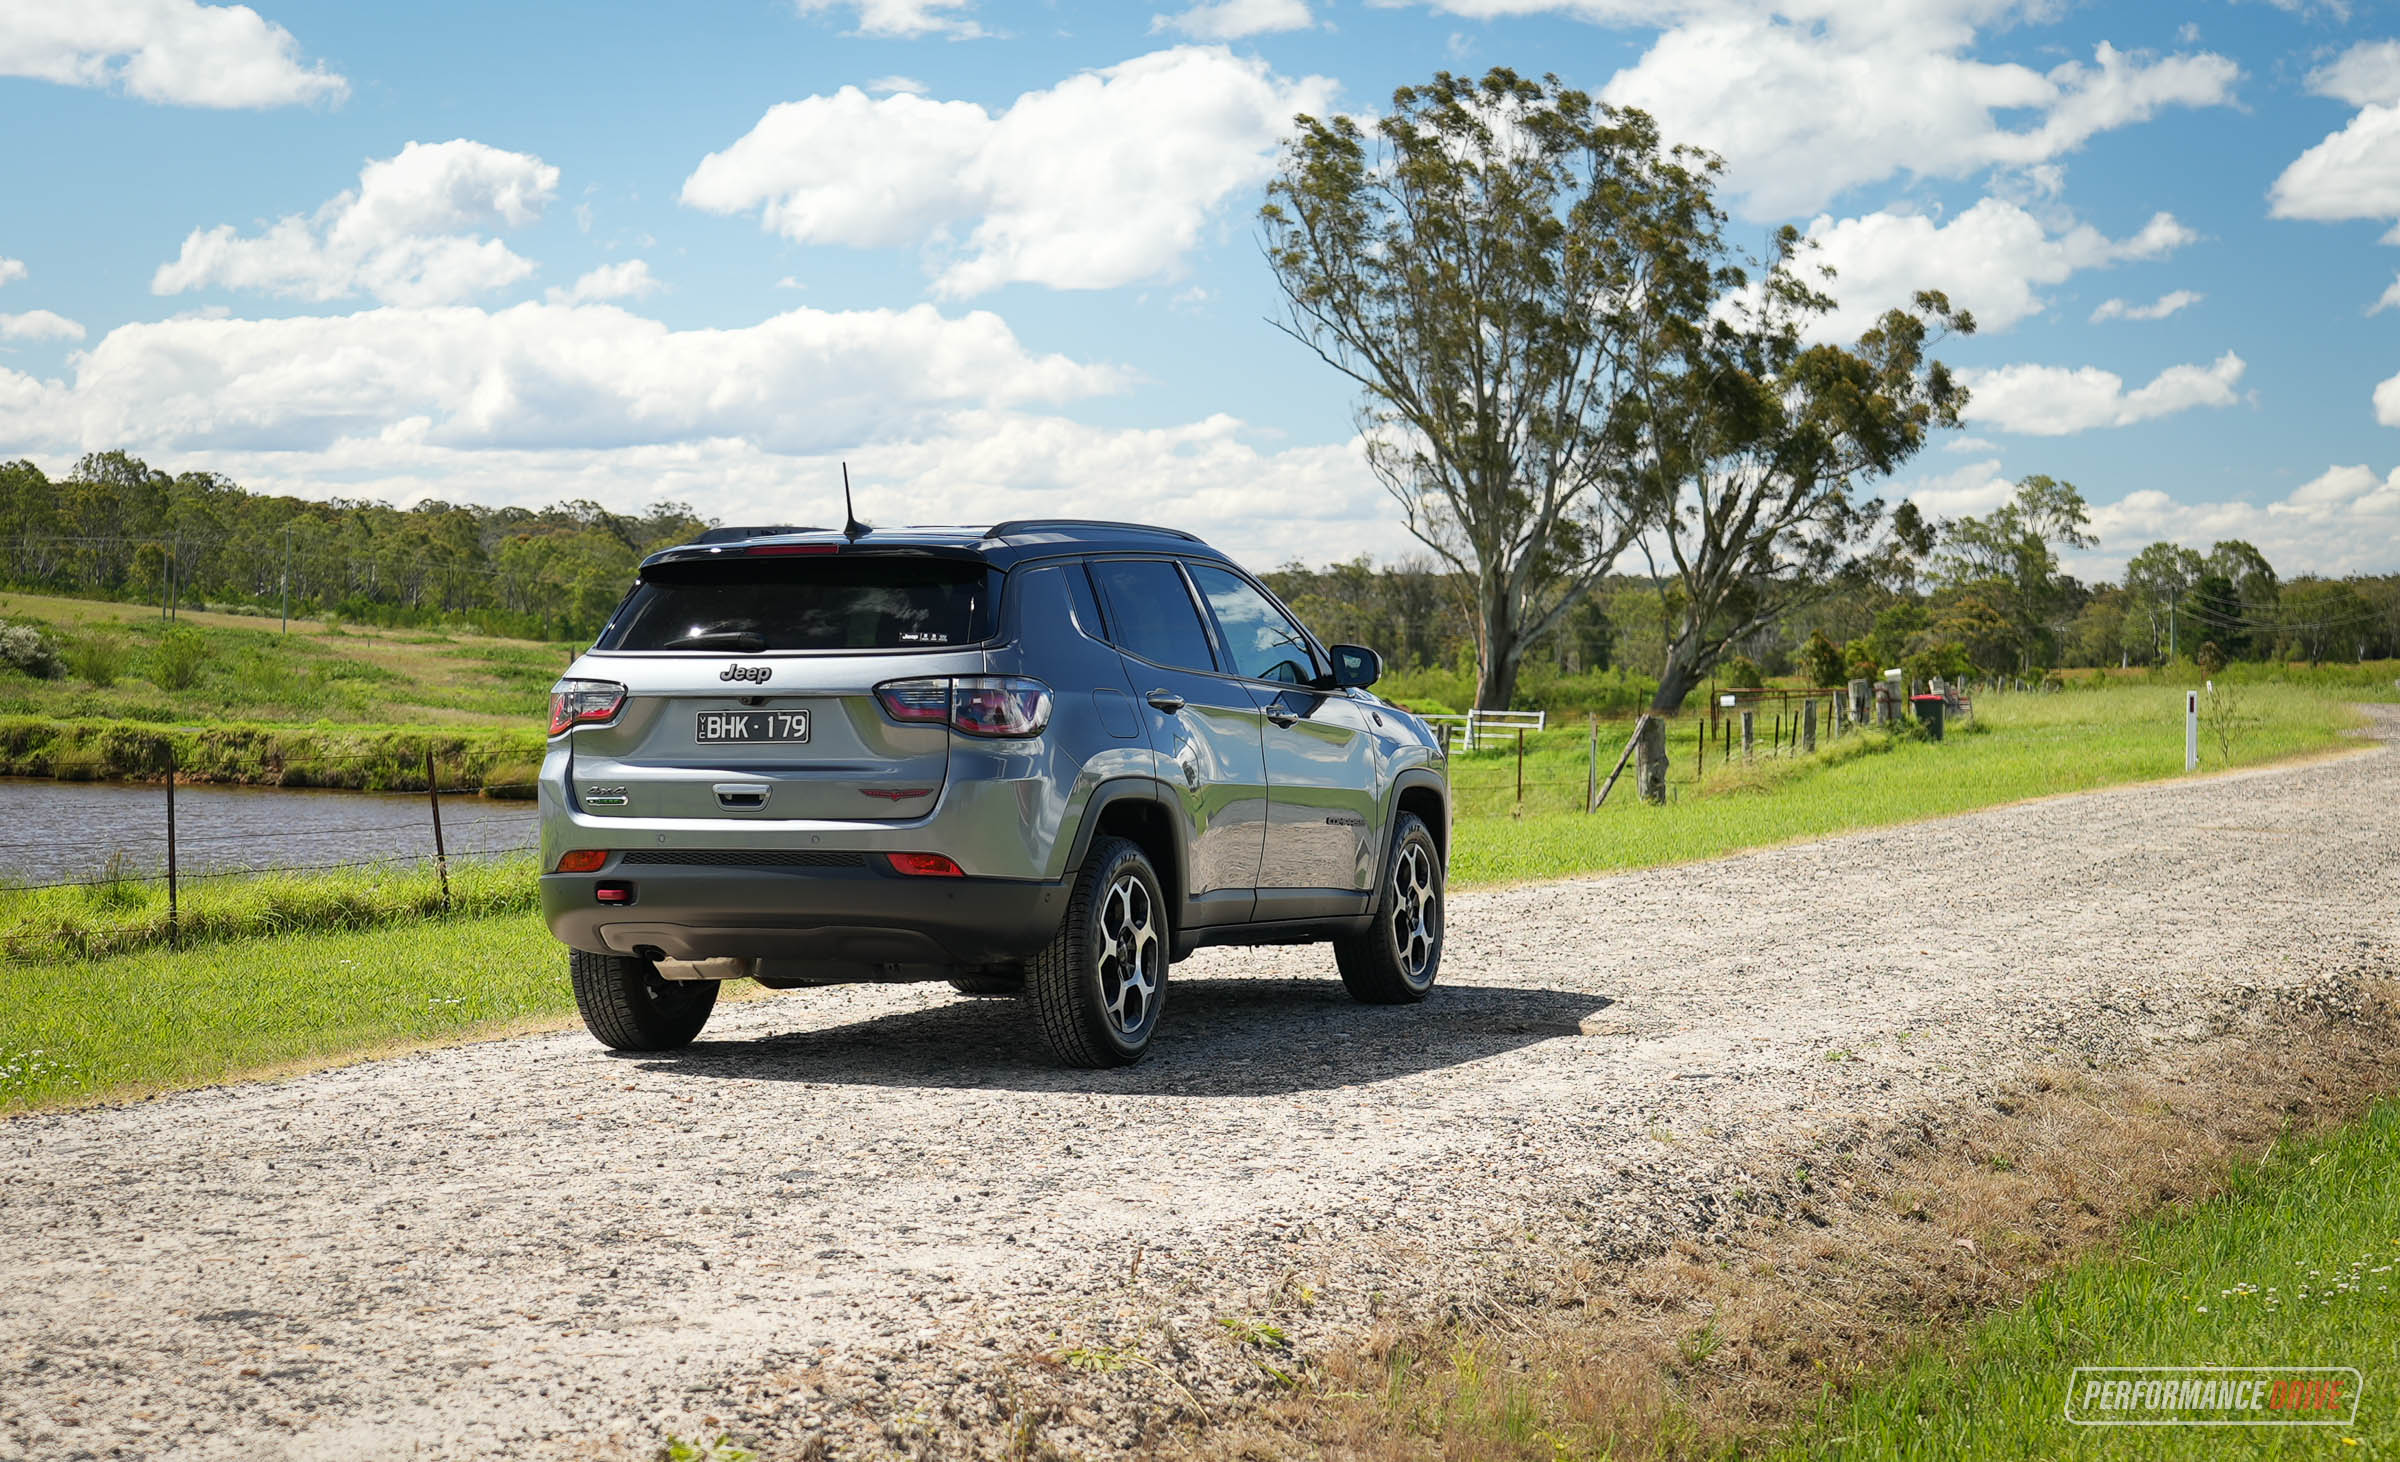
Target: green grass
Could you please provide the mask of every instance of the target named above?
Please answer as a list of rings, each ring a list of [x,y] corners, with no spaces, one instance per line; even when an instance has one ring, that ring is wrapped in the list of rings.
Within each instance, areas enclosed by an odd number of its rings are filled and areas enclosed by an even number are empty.
[[[327,872],[270,873],[189,880],[179,889],[177,935],[183,946],[306,932],[343,932],[387,928],[441,915],[445,908],[437,872],[430,864],[415,863]],[[0,961],[50,965],[164,947],[169,940],[167,897],[164,882],[123,878],[80,887],[0,890]],[[451,864],[449,913],[461,917],[532,913],[539,908],[533,858],[458,859]]]
[[[1588,732],[1580,726],[1528,738],[1524,813],[1516,816],[1514,741],[1503,749],[1453,757],[1452,780],[1459,812],[1452,863],[1453,881],[1469,886],[1663,865],[1798,839],[1949,814],[2028,798],[2183,775],[2183,690],[2170,684],[2112,682],[2102,688],[1978,697],[1974,724],[1955,726],[1940,745],[1872,730],[1821,743],[1815,756],[1768,753],[1763,725],[1757,760],[1725,766],[1712,745],[1705,772],[1695,781],[1694,736],[1706,715],[1670,723],[1671,801],[1655,808],[1634,797],[1630,769],[1601,813],[1579,814],[1587,775]],[[2232,709],[2221,741],[2211,714],[2203,715],[2201,767],[2205,773],[2357,744],[2343,734],[2358,717],[2338,695],[2313,685],[2249,684],[2226,691]],[[1604,779],[1632,728],[1628,721],[1600,724],[1600,775]]]
[[[535,914],[426,920],[398,929],[232,941],[180,952],[158,950],[63,964],[0,964],[0,1111],[124,1096],[354,1058],[399,1046],[446,1041],[569,1016],[573,1008],[562,953]]]
[[[1920,1355],[1843,1403],[1829,1406],[1815,1424],[1770,1453],[1776,1457],[1866,1459],[2163,1458],[2389,1456],[2400,1445],[2400,1183],[2400,1104],[2385,1102],[2362,1121],[2318,1141],[2285,1145],[2262,1164],[2237,1174],[2228,1192],[2192,1212],[2140,1225],[2116,1253],[2079,1264],[2013,1311],[1984,1321],[1961,1346]],[[2351,1445],[2333,1428],[2087,1428],[2067,1425],[2061,1415],[2071,1371],[2077,1365],[2353,1366],[2365,1377]]]
[[[571,658],[574,646],[488,637],[351,627],[313,620],[294,621],[287,635],[272,618],[189,611],[170,624],[144,606],[20,593],[0,594],[0,621],[34,626],[60,646],[66,672],[48,680],[0,667],[0,715],[185,724],[204,721],[538,727],[548,687]]]

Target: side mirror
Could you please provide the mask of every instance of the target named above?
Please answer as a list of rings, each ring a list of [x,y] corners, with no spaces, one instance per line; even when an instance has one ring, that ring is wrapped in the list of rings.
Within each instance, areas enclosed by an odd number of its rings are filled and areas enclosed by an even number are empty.
[[[1335,689],[1362,688],[1373,685],[1381,676],[1381,659],[1374,650],[1358,645],[1335,644],[1329,648],[1332,664],[1329,686]]]

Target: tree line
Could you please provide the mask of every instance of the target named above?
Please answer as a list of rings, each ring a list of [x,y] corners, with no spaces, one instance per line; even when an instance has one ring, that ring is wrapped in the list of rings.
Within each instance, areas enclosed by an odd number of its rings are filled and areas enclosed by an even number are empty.
[[[254,493],[216,472],[164,472],[121,450],[87,455],[55,481],[29,460],[0,462],[0,583],[23,589],[187,607],[240,608],[386,625],[467,624],[485,633],[572,640],[594,635],[618,603],[645,553],[694,538],[710,524],[685,503],[661,503],[631,516],[583,500],[537,509],[425,501],[406,508],[350,498],[321,501]]]

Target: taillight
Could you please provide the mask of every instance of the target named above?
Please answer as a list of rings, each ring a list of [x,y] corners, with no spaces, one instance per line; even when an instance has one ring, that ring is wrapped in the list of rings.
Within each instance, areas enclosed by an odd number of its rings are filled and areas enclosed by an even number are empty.
[[[945,724],[964,734],[994,738],[1030,737],[1045,730],[1052,709],[1048,687],[1030,678],[1001,676],[965,676],[944,678],[930,677],[888,682],[876,687],[877,698],[892,719],[906,723]]]
[[[609,853],[605,850],[588,849],[570,851],[562,855],[557,865],[556,872],[564,874],[576,874],[597,872],[605,863]]]
[[[949,717],[950,681],[944,678],[921,678],[888,682],[876,687],[875,694],[886,712],[895,720],[907,723],[945,723]]]
[[[885,855],[894,871],[904,875],[926,877],[964,877],[963,872],[955,862],[945,855],[925,853],[893,853]]]
[[[579,725],[605,722],[616,716],[628,695],[623,685],[606,681],[567,679],[554,684],[550,699],[550,736],[559,735]]]

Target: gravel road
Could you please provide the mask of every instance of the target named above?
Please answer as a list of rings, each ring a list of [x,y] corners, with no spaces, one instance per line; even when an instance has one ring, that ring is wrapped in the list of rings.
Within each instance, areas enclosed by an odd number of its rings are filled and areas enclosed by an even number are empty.
[[[579,1032],[447,1049],[299,1078],[0,1123],[0,1456],[350,1458],[647,1456],[665,1435],[729,1429],[776,1455],[973,1454],[1000,1435],[1026,1377],[1089,1392],[1043,1423],[1051,1442],[1078,1456],[1136,1449],[1176,1406],[1209,1405],[1374,1320],[1508,1304],[1512,1256],[1532,1238],[1567,1239],[1602,1257],[1640,1254],[1775,1186],[1797,1154],[1989,1091],[2032,1062],[2169,1060],[2178,1043],[2276,1018],[2320,989],[2400,961],[2400,756],[2390,746],[2318,764],[2058,799],[1660,871],[1457,896],[1441,989],[1415,1010],[1352,1005],[1319,949],[1206,952],[1176,969],[1153,1058],[1127,1073],[1052,1070],[1012,1002],[954,998],[944,986],[803,991],[722,1009],[701,1044],[668,1058],[609,1056]],[[1289,1351],[1245,1327],[1272,1318]]]

